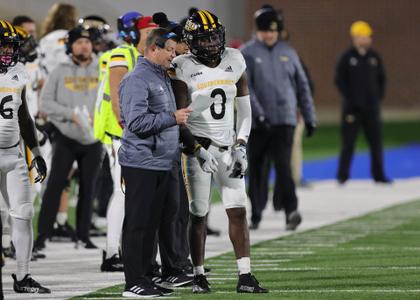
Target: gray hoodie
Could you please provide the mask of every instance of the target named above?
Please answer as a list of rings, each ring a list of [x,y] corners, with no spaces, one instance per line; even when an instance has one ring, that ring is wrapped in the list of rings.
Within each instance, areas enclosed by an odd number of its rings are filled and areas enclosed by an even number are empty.
[[[98,64],[95,56],[92,61],[88,66],[84,67],[77,65],[71,60],[61,63],[50,73],[42,90],[41,97],[40,110],[46,113],[49,119],[63,135],[80,143],[86,145],[91,144],[96,142],[91,133],[86,130],[72,121],[72,116],[77,106],[81,109],[86,106],[91,117],[93,116],[98,84]]]

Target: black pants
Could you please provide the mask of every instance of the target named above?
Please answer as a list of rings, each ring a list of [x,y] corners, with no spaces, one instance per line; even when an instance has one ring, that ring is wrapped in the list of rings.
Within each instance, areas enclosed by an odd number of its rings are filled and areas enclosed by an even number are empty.
[[[133,168],[122,166],[122,174],[125,184],[125,214],[122,237],[122,245],[124,269],[126,284],[126,288],[130,288],[137,284],[145,285],[150,284],[150,278],[146,275],[151,273],[151,269],[156,235],[159,229],[159,241],[161,252],[163,248],[166,254],[161,256],[162,262],[162,271],[163,275],[176,273],[176,247],[174,241],[177,237],[172,235],[173,231],[172,228],[178,208],[178,194],[179,185],[178,170],[164,171],[158,171]]]
[[[349,172],[354,152],[356,140],[358,135],[359,129],[361,127],[367,140],[369,146],[371,159],[371,171],[372,177],[376,180],[380,180],[385,178],[383,166],[382,128],[382,124],[379,111],[361,111],[357,112],[347,113],[345,111],[342,115],[341,130],[341,150],[337,175],[337,180],[347,180],[349,177]]]
[[[62,192],[66,186],[67,182],[67,178],[74,161],[77,161],[80,176],[79,185],[79,196],[76,211],[76,233],[79,239],[84,240],[88,238],[91,219],[95,183],[102,159],[102,146],[100,142],[88,145],[83,145],[62,135],[58,131],[53,142],[53,153],[52,162],[46,189],[43,196],[38,225],[38,235],[50,237],[59,207]]]
[[[97,180],[95,194],[97,201],[97,206],[96,213],[99,215],[97,216],[106,218],[107,210],[109,201],[113,193],[114,189],[114,185],[110,167],[110,159],[108,153],[104,151],[105,153]]]
[[[177,266],[182,269],[187,268],[190,264],[188,258],[190,254],[189,241],[188,235],[189,215],[189,202],[185,185],[183,178],[182,168],[179,165],[179,197],[180,195],[179,204],[179,208],[175,222],[174,231],[175,236],[177,236],[176,243],[177,252],[178,256],[177,261]]]
[[[268,197],[268,174],[266,161],[267,157],[274,162],[276,177],[276,185],[278,188],[278,202],[283,204],[286,215],[296,210],[298,205],[295,190],[295,185],[291,173],[291,152],[293,141],[294,127],[285,125],[272,127],[268,130],[264,129],[255,129],[251,130],[248,146],[249,172],[249,195],[251,200],[252,210],[251,222],[256,223],[260,223],[262,216],[262,212]]]

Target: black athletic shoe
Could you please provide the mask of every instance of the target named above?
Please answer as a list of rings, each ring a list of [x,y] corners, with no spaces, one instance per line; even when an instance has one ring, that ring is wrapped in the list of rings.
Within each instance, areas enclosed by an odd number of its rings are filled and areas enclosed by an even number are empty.
[[[98,249],[98,247],[88,238],[84,239],[81,239],[79,240],[83,246],[87,249]]]
[[[11,274],[14,281],[13,287],[15,292],[18,293],[32,293],[47,294],[51,293],[51,290],[47,288],[42,286],[36,281],[32,278],[30,274],[26,274],[24,278],[20,281],[18,281],[15,274]]]
[[[32,256],[31,260],[44,259],[46,258],[46,255],[42,253],[35,249],[33,249],[32,252]]]
[[[268,290],[260,286],[259,283],[255,277],[255,276],[251,275],[251,273],[246,273],[248,274],[243,274],[239,275],[239,278],[237,286],[237,292],[240,293],[268,293]]]
[[[286,216],[286,230],[295,230],[302,221],[302,218],[298,211],[293,211],[293,212]]]
[[[205,275],[199,274],[201,275],[195,275],[193,280],[192,287],[192,292],[198,294],[209,293],[211,292],[210,285]]]
[[[250,226],[249,224],[249,229],[252,230],[257,230],[259,227],[259,223],[257,222],[251,222]]]
[[[52,235],[50,239],[51,241],[56,242],[75,242],[77,239],[77,237],[74,229],[66,222],[63,226],[57,223],[54,224],[54,227]]]
[[[162,293],[163,296],[168,296],[173,294],[174,290],[172,289],[167,288],[157,285],[156,284],[155,288]]]
[[[380,178],[376,178],[374,179],[375,183],[380,184],[392,184],[393,182],[394,181],[386,177],[382,177]]]
[[[162,292],[157,289],[157,287],[153,286],[147,286],[135,285],[129,289],[126,289],[122,294],[123,297],[136,298],[153,298],[163,296]]]
[[[106,258],[106,251],[103,251],[102,262],[101,266],[100,268],[102,272],[123,272],[123,264],[118,254],[115,254],[111,257],[107,259]]]
[[[193,278],[190,277],[185,274],[181,273],[182,274],[168,276],[164,277],[159,285],[165,287],[165,288],[168,287],[170,288],[175,287],[180,287],[185,286],[187,285],[193,281]]]
[[[34,243],[33,250],[34,251],[39,251],[45,249],[46,245],[45,244],[47,237],[43,235],[39,235],[35,241]]]

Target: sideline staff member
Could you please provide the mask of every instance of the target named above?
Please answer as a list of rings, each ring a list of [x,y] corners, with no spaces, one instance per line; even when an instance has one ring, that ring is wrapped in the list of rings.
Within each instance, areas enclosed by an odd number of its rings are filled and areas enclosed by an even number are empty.
[[[370,148],[371,160],[371,171],[373,179],[377,182],[382,183],[390,183],[391,181],[385,176],[383,167],[382,128],[380,113],[380,105],[385,93],[385,73],[381,58],[376,52],[371,49],[372,39],[372,29],[369,24],[363,21],[358,21],[353,23],[350,29],[350,33],[352,38],[353,46],[342,55],[337,64],[335,82],[339,91],[342,96],[342,110],[341,133],[342,142],[337,179],[340,184],[345,183],[349,177],[349,171],[358,132],[360,127],[363,129]]]
[[[291,152],[295,127],[297,123],[297,108],[301,112],[305,121],[306,133],[308,137],[314,133],[316,120],[313,102],[308,81],[296,51],[286,42],[279,39],[279,32],[283,25],[276,10],[270,6],[265,6],[255,13],[256,31],[256,38],[246,43],[242,50],[247,65],[248,85],[250,91],[252,111],[254,121],[248,144],[249,172],[249,194],[252,206],[251,229],[257,229],[262,217],[263,206],[268,196],[268,183],[267,176],[264,176],[264,167],[262,163],[268,157],[275,163],[277,194],[284,206],[286,215],[286,230],[294,230],[301,222],[302,218],[298,210],[298,201],[291,172]]]
[[[168,187],[174,161],[178,155],[179,137],[179,129],[177,125],[185,123],[191,110],[187,109],[176,110],[175,98],[171,86],[170,80],[166,72],[175,56],[176,40],[176,35],[162,28],[152,30],[146,41],[145,56],[139,58],[136,66],[132,72],[123,79],[119,90],[122,123],[124,130],[121,147],[119,151],[119,160],[122,167],[122,176],[126,186],[125,199],[125,215],[122,240],[123,260],[126,285],[122,297],[152,297],[163,295],[151,282],[146,275],[151,265],[155,237],[161,221],[171,222],[176,214],[178,203],[170,203],[174,198],[169,195],[172,191]]]

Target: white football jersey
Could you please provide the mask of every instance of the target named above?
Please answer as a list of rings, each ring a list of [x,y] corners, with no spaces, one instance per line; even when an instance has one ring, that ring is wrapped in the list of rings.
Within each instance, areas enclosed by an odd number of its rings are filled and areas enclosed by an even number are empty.
[[[40,41],[38,50],[39,54],[39,65],[41,72],[42,77],[45,79],[59,64],[68,60],[68,56],[66,53],[65,43],[68,31],[63,29],[59,29],[51,32],[43,37]]]
[[[38,60],[33,61],[35,62],[29,62],[24,65],[26,69],[30,79],[27,84],[26,89],[26,98],[29,112],[33,120],[38,112],[38,101],[39,83],[41,76],[39,67]]]
[[[220,64],[214,68],[210,68],[197,61],[192,54],[183,55],[176,57],[173,61],[175,72],[172,77],[173,79],[180,80],[186,83],[188,87],[188,95],[190,103],[190,107],[193,111],[189,117],[187,122],[187,126],[194,136],[205,137],[210,139],[216,144],[220,146],[231,146],[234,142],[235,138],[234,123],[234,100],[237,94],[236,84],[246,69],[245,61],[240,51],[232,48],[226,48],[222,56]]]
[[[30,79],[24,65],[19,63],[8,70],[6,73],[0,74],[0,148],[7,148],[17,144],[20,139],[20,132],[18,120],[18,111],[22,103],[21,97],[22,91]]]

